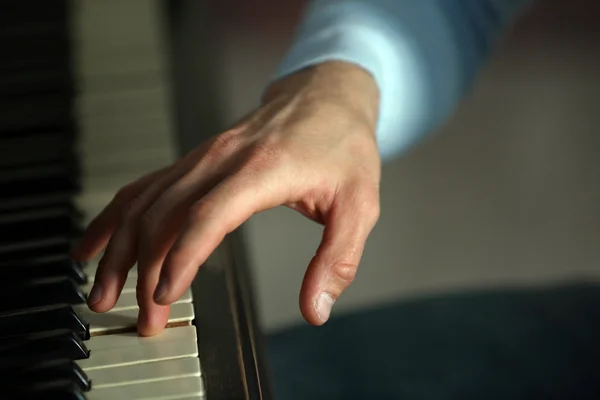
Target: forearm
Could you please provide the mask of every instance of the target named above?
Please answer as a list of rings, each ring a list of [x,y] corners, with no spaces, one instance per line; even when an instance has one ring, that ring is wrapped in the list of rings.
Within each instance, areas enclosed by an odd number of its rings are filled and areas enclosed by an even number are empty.
[[[280,66],[277,76],[282,77],[309,66],[332,60],[346,61],[360,66],[372,75],[379,89],[379,114],[377,126],[377,138],[382,157],[386,158],[406,150],[447,118],[469,87],[481,66],[488,56],[496,38],[508,27],[514,16],[533,0],[315,0],[309,5],[294,42]]]

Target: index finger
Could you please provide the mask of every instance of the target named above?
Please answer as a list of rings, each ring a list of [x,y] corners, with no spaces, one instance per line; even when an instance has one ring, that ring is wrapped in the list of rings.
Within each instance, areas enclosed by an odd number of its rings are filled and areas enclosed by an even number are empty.
[[[159,304],[166,305],[176,301],[191,284],[198,269],[221,242],[227,234],[233,231],[255,213],[274,207],[283,203],[282,190],[274,191],[266,189],[277,185],[259,185],[249,182],[247,178],[237,175],[224,181],[191,207],[188,220],[182,232],[168,253],[162,268],[158,285],[154,294],[154,301]]]
[[[90,222],[85,230],[81,239],[75,244],[71,250],[71,256],[80,261],[88,261],[100,253],[107,245],[116,228],[123,210],[146,186],[168,170],[170,167],[165,168],[155,171],[143,176],[136,181],[124,187],[116,194],[108,205]]]

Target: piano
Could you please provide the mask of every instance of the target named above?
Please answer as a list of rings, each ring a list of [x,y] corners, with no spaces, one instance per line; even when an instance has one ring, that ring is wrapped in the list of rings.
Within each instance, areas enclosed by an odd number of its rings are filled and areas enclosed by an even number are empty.
[[[193,69],[203,59],[188,60],[210,17],[198,1],[118,0],[38,1],[26,0],[0,4],[0,182],[0,384],[4,398],[93,400],[148,399],[270,399],[270,391],[241,232],[233,232],[202,267],[190,290],[173,306],[168,327],[158,336],[143,339],[135,333],[137,307],[135,294],[136,270],[131,271],[120,299],[114,309],[101,315],[91,312],[84,302],[93,282],[97,259],[85,264],[70,260],[69,250],[89,220],[96,215],[120,187],[147,172],[170,163],[203,137],[192,135],[200,130],[217,132],[220,127],[214,111],[189,90],[200,85],[208,91],[212,78],[201,68]]]

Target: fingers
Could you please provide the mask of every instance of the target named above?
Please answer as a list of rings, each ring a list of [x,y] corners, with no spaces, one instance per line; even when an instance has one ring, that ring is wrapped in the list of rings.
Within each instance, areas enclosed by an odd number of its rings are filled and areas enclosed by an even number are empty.
[[[353,187],[339,193],[328,215],[321,243],[307,270],[302,286],[300,297],[300,309],[307,322],[314,325],[323,325],[329,318],[332,307],[339,296],[352,282],[356,274],[366,241],[379,216],[379,203],[377,191],[362,191]]]
[[[179,233],[189,209],[195,198],[200,197],[213,186],[222,174],[220,168],[210,168],[212,169],[197,167],[175,183],[157,199],[153,205],[143,214],[140,225],[138,259],[138,277],[137,296],[140,309],[138,321],[138,332],[144,336],[151,336],[160,332],[167,323],[170,308],[155,303],[153,297],[165,257]]]
[[[77,260],[82,261],[87,261],[97,255],[101,250],[105,248],[119,221],[122,211],[130,202],[136,196],[150,183],[165,173],[168,168],[163,169],[147,174],[131,184],[126,186],[118,192],[110,203],[104,208],[102,212],[91,221],[79,242],[75,245],[71,251],[71,256]]]
[[[258,189],[256,184],[250,183],[243,175],[238,174],[221,183],[203,198],[192,206],[182,233],[168,253],[162,271],[159,284],[154,294],[154,301],[159,304],[169,304],[178,299],[192,282],[200,265],[203,264],[227,234],[234,230],[255,213],[275,206],[282,203],[283,190],[273,191],[263,190],[277,185],[269,185],[265,179],[261,179],[262,190]]]
[[[158,281],[161,267],[162,251],[163,246],[156,251],[146,251],[141,253],[138,262],[138,268],[137,299],[139,307],[137,326],[138,333],[142,336],[152,336],[158,334],[167,324],[170,311],[169,305],[159,305],[154,303],[152,299],[154,289]]]
[[[105,210],[104,214],[98,217],[97,223],[89,227],[84,239],[84,243],[93,243],[93,248],[101,248],[108,242],[105,252],[99,264],[96,275],[95,283],[88,298],[88,304],[91,309],[97,312],[104,312],[110,310],[117,301],[129,271],[136,261],[138,256],[138,242],[139,220],[143,214],[163,192],[181,177],[196,166],[197,160],[201,159],[210,143],[198,147],[177,163],[147,176],[121,190],[114,203]]]
[[[204,147],[200,146],[178,163],[163,168],[145,175],[136,181],[122,188],[100,214],[90,222],[78,244],[75,245],[71,251],[72,258],[82,261],[86,261],[97,255],[100,251],[106,247],[111,237],[124,218],[124,212],[132,207],[131,204],[136,198],[140,197],[141,192],[145,191],[151,184],[160,180],[169,172],[176,169],[182,173],[193,166],[193,161],[196,154],[204,150]]]
[[[111,309],[118,299],[129,271],[137,260],[138,236],[138,218],[166,188],[170,186],[184,171],[184,166],[180,164],[170,169],[161,175],[155,176],[153,181],[148,182],[144,190],[138,191],[137,195],[119,210],[118,224],[111,236],[97,270],[94,285],[88,299],[88,306],[95,312],[105,312]]]

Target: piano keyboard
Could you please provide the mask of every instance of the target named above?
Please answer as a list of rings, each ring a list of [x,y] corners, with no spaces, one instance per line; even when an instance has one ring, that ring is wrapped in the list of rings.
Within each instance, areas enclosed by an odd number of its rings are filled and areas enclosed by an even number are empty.
[[[164,46],[159,2],[148,0],[79,0],[75,1],[31,2],[23,1],[1,5],[0,46],[4,58],[0,70],[0,274],[0,384],[5,392],[15,392],[15,398],[99,400],[104,399],[205,399],[205,391],[199,358],[192,291],[188,291],[172,307],[168,328],[160,335],[148,338],[138,337],[135,331],[138,310],[135,293],[137,273],[132,269],[117,305],[107,313],[95,314],[84,303],[93,282],[97,260],[83,266],[67,257],[70,247],[88,221],[104,207],[119,188],[147,172],[170,163],[176,158]]]

